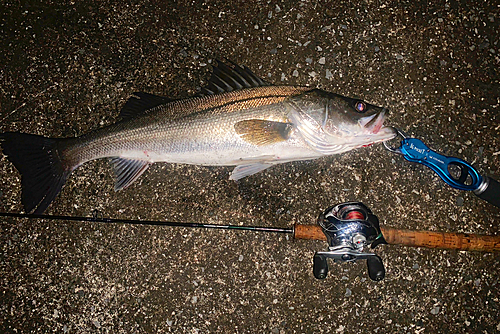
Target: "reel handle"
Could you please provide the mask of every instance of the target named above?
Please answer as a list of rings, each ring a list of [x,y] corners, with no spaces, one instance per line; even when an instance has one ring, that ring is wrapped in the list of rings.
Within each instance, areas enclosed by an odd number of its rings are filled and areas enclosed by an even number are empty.
[[[388,244],[430,248],[449,249],[489,252],[500,251],[500,236],[493,236],[473,234],[439,232],[427,231],[418,231],[392,228],[388,227],[381,227],[382,234]],[[319,240],[326,241],[326,237],[319,225],[310,225],[296,224],[294,228],[294,239]]]

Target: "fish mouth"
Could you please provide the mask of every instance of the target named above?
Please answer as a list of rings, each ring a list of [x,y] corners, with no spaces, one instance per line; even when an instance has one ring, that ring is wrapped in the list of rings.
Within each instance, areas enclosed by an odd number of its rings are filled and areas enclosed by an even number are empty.
[[[384,108],[379,112],[370,116],[364,117],[359,120],[359,124],[363,129],[365,133],[374,134],[378,134],[382,128],[385,119],[385,115],[388,111],[388,109]]]
[[[395,130],[391,127],[385,127],[383,124],[385,120],[385,114],[389,112],[387,108],[383,108],[381,111],[375,114],[361,118],[358,122],[360,126],[363,130],[364,134],[370,136],[370,142],[375,143],[382,142],[394,138],[397,134]]]

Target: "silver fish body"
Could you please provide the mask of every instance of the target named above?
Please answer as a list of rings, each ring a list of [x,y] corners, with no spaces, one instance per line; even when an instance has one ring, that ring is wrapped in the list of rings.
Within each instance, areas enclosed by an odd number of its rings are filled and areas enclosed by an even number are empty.
[[[23,203],[27,211],[43,212],[60,190],[71,171],[87,161],[103,158],[110,158],[114,168],[116,179],[115,190],[123,189],[132,184],[153,162],[163,162],[223,166],[236,166],[230,177],[235,181],[280,163],[318,158],[322,156],[340,153],[393,138],[395,134],[392,128],[383,127],[385,109],[371,105],[363,101],[305,87],[271,86],[266,84],[247,69],[218,64],[205,95],[179,100],[172,100],[144,93],[136,93],[123,108],[121,121],[76,138],[54,139],[17,133],[0,134],[3,151],[21,173],[23,180]]]

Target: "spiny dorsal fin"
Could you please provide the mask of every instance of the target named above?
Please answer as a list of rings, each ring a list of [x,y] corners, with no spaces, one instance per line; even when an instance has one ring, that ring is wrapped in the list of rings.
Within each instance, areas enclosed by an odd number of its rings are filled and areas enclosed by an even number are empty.
[[[242,67],[230,61],[227,61],[231,66],[226,65],[225,63],[219,60],[215,60],[217,67],[214,63],[212,75],[206,87],[202,88],[200,95],[210,95],[222,93],[248,88],[264,86],[268,86],[271,85],[254,74],[248,67],[244,66]]]
[[[173,101],[172,99],[151,94],[142,92],[135,92],[129,99],[123,107],[119,115],[123,120],[127,120],[132,118],[149,110],[163,104]]]
[[[136,180],[140,177],[145,170],[149,167],[150,163],[146,161],[140,160],[127,159],[123,158],[115,157],[117,158],[111,158],[111,162],[113,166],[115,177],[115,191],[121,190],[126,188],[132,184]]]
[[[234,126],[236,133],[240,135],[242,139],[252,144],[260,146],[272,144],[278,142],[287,140],[293,127],[291,123],[286,123],[255,119],[254,119],[237,122]]]

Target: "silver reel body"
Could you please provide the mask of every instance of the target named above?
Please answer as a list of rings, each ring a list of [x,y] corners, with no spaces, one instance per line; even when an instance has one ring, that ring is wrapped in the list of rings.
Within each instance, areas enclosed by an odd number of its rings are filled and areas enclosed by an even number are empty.
[[[373,280],[378,281],[383,279],[385,275],[385,270],[381,258],[374,253],[364,251],[366,247],[371,246],[373,248],[380,244],[385,242],[380,229],[378,218],[372,213],[370,209],[360,202],[350,202],[337,205],[328,209],[318,217],[318,222],[327,238],[328,246],[328,251],[315,252],[313,272],[315,277],[319,279],[326,278],[328,271],[328,266],[327,259],[330,258],[337,262],[352,262],[358,260],[367,260],[369,277]]]

